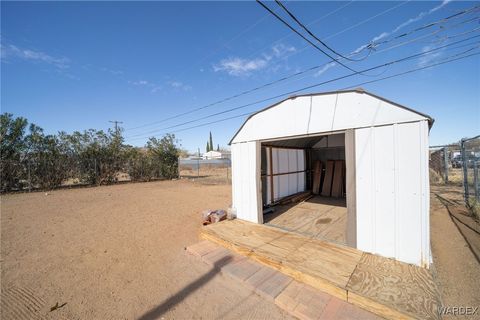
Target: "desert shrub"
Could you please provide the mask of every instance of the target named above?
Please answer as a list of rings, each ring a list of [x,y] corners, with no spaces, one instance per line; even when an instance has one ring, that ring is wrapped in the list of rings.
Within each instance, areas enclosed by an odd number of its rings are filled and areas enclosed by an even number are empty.
[[[64,152],[62,152],[61,145],[57,137],[53,135],[45,135],[42,129],[32,123],[30,126],[30,132],[25,139],[27,147],[26,160],[26,167],[28,174],[28,179],[31,186],[43,189],[51,189],[59,186],[66,179],[68,171],[68,164],[66,160],[66,156]]]
[[[21,165],[24,158],[26,148],[25,137],[25,130],[28,124],[27,120],[20,117],[14,119],[12,114],[6,113],[0,114],[0,155],[1,159],[0,166],[0,187],[2,192],[22,188],[22,181],[25,177],[24,167]]]
[[[128,161],[127,167],[127,171],[132,181],[149,181],[154,178],[154,170],[151,159],[146,151],[147,150],[132,147],[127,150],[126,153]]]
[[[431,168],[429,169],[430,183],[433,184],[443,184],[445,183],[443,177],[437,172]]]
[[[21,118],[14,118],[11,114],[5,113],[0,116],[1,125],[0,129],[1,177],[1,192],[21,190],[27,187],[38,189],[49,189],[57,187],[69,179],[86,184],[98,185],[116,183],[120,173],[129,173],[131,180],[146,181],[157,178],[165,178],[169,179],[178,177],[178,157],[181,152],[174,135],[168,134],[161,138],[150,138],[145,148],[138,148],[124,145],[120,129],[115,131],[111,130],[106,132],[92,129],[81,132],[77,131],[71,134],[60,132],[55,135],[46,135],[43,129],[33,124],[28,125],[27,119]],[[26,135],[27,126],[29,130]]]
[[[178,141],[173,134],[166,134],[163,138],[159,139],[153,137],[149,139],[147,143],[148,155],[152,159],[153,171],[153,175],[156,179],[161,177],[167,179],[178,178],[178,164],[179,148],[177,147]]]
[[[116,174],[120,171],[124,157],[121,137],[111,131],[107,132],[91,129],[83,132],[74,132],[68,139],[70,143],[71,152],[77,160],[80,181],[89,184],[94,184],[98,185],[105,184],[110,184],[116,182],[117,178]]]

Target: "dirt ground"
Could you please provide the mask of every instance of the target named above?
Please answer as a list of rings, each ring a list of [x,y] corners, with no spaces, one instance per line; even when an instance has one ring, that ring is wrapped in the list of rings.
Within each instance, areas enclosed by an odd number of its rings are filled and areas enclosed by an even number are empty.
[[[29,319],[33,318],[62,319],[276,319],[290,318],[286,313],[244,287],[238,286],[186,253],[184,247],[196,242],[201,222],[200,211],[209,208],[226,208],[231,202],[231,189],[229,185],[204,183],[200,179],[127,184],[104,187],[59,190],[47,193],[15,194],[1,196],[1,319]],[[480,267],[446,210],[435,194],[461,204],[461,191],[456,187],[433,187],[431,202],[431,237],[435,276],[442,296],[444,306],[480,306],[478,287],[480,276]],[[58,303],[58,309],[50,311]]]
[[[442,302],[444,306],[461,306],[480,307],[480,297],[479,293],[480,275],[480,265],[470,249],[456,226],[450,217],[446,208],[442,203],[437,195],[459,205],[463,206],[462,188],[454,186],[431,186],[431,213],[430,217],[431,233],[431,242],[434,265],[434,272],[442,298]],[[445,319],[462,319],[462,317],[450,317],[446,316]],[[467,319],[474,319],[475,317],[464,317]],[[480,311],[475,316],[479,317]]]
[[[184,247],[197,242],[201,223],[200,212],[207,208],[226,208],[230,203],[230,185],[204,185],[182,180],[53,191],[47,193],[16,194],[1,196],[1,319],[30,319],[34,317],[52,319],[254,319],[290,318],[283,311],[245,288],[234,284],[185,252]],[[58,309],[50,311],[56,304]]]

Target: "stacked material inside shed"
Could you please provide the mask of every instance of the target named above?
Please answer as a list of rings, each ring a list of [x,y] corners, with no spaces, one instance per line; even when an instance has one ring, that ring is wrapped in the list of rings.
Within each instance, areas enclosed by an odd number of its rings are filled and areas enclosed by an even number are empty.
[[[283,199],[296,195],[311,194],[326,197],[344,198],[346,194],[345,175],[345,156],[344,133],[297,139],[299,140],[276,141],[262,145],[262,198],[264,206],[269,206],[284,202]],[[296,200],[305,200],[304,198],[298,196]]]

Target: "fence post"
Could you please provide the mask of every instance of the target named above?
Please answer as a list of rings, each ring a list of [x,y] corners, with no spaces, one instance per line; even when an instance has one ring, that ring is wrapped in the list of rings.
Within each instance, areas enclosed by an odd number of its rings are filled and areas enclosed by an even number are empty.
[[[443,150],[444,154],[444,168],[445,182],[447,185],[448,181],[448,148],[446,147],[445,146]]]
[[[476,160],[475,160],[473,165],[474,167],[474,175],[473,179],[474,181],[475,199],[478,201],[480,201],[480,195],[478,181],[478,165]]]
[[[28,185],[29,183],[28,189],[30,193],[31,191],[31,173],[30,162],[31,161],[27,160],[28,180]]]
[[[463,168],[463,175],[464,195],[464,199],[466,204],[468,205],[469,191],[468,180],[467,161],[465,147],[465,141],[463,138],[461,141],[462,166]]]
[[[98,184],[98,180],[97,167],[97,161],[95,157],[94,159],[94,165],[95,179],[95,183],[93,184]]]

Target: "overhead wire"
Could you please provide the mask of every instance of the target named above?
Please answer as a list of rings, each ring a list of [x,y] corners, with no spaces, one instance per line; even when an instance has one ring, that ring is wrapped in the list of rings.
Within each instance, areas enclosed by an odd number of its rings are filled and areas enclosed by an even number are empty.
[[[330,54],[318,46],[307,38],[301,33],[293,27],[286,21],[267,6],[260,0],[255,1],[259,4],[272,15],[278,20],[281,22],[292,31],[298,35],[302,38],[313,47],[322,53],[333,61],[339,64],[345,68],[353,72],[357,72],[356,70],[346,65],[339,61],[339,59],[334,57]]]
[[[449,63],[465,59],[474,56],[480,55],[480,52],[467,55],[458,57],[458,54],[448,57],[444,59],[439,62],[429,64],[425,66],[415,68],[388,76],[381,78],[372,80],[365,82],[355,84],[338,90],[344,90],[358,87],[362,85],[385,80],[416,72]],[[210,122],[204,123],[197,125],[172,131],[169,133],[175,133],[213,124],[251,115],[252,115],[259,111],[256,110],[225,118],[215,120]],[[478,46],[467,50],[460,54],[464,54],[478,48]],[[137,137],[139,138],[128,139],[132,141],[140,139],[145,139],[145,137]]]
[[[196,119],[190,120],[185,122],[162,128],[153,130],[149,132],[133,135],[130,136],[130,138],[139,136],[143,136],[155,133],[157,132],[174,128],[195,122],[219,115],[260,103],[277,98],[283,96],[291,94],[308,89],[316,87],[329,83],[341,80],[354,76],[358,74],[357,71],[349,74],[323,81],[319,83],[311,85],[268,98],[249,103],[232,108],[222,111],[207,115]],[[454,42],[438,47],[405,57],[391,61],[372,67],[370,67],[360,71],[361,72],[369,71],[378,69],[387,66],[393,65],[397,63],[412,59],[413,58],[423,56],[442,49],[476,38],[480,37],[480,35],[476,35],[471,37]]]
[[[156,124],[162,123],[194,112],[214,106],[234,99],[239,97],[265,88],[279,83],[298,76],[304,74],[306,74],[310,72],[323,67],[332,62],[314,66],[306,69],[287,76],[285,76],[276,80],[253,88],[225,98],[221,99],[209,104],[186,111],[164,119],[139,126],[134,127],[125,129],[127,131],[142,128]],[[403,42],[383,49],[375,52],[372,54],[377,54],[411,43],[428,37],[432,35],[440,32],[444,32],[449,29],[457,26],[462,24],[466,22],[470,22],[476,19],[480,19],[477,17],[459,23],[449,28],[440,29],[426,35],[423,35],[414,39],[408,40]],[[456,35],[450,36],[450,38],[453,38],[464,34],[458,34]],[[464,33],[467,34],[477,30],[478,28],[471,31]],[[376,75],[377,76],[382,75],[386,70]],[[304,78],[300,78],[299,80]]]
[[[125,131],[128,131],[146,127],[168,121],[178,117],[198,111],[230,100],[261,89],[283,81],[296,76],[309,72],[313,70],[325,66],[322,64],[293,74],[274,81],[243,92],[239,94],[235,94],[234,96],[228,97],[212,103],[196,108],[190,110],[167,118],[160,120],[137,126],[125,129]],[[344,32],[367,22],[375,18],[393,10],[411,1],[412,0],[408,0],[379,13],[343,30],[337,33],[326,38],[329,39],[334,37]],[[312,24],[317,22],[326,17],[340,10],[354,2],[354,0],[352,0],[345,5],[325,15],[313,22]]]
[[[333,53],[342,58],[346,60],[353,61],[360,61],[364,60],[369,56],[367,55],[360,59],[353,59],[340,53],[327,44],[319,38],[305,25],[280,1],[279,0],[275,0],[275,1],[279,7],[280,6],[296,23],[312,37],[329,50]]]

